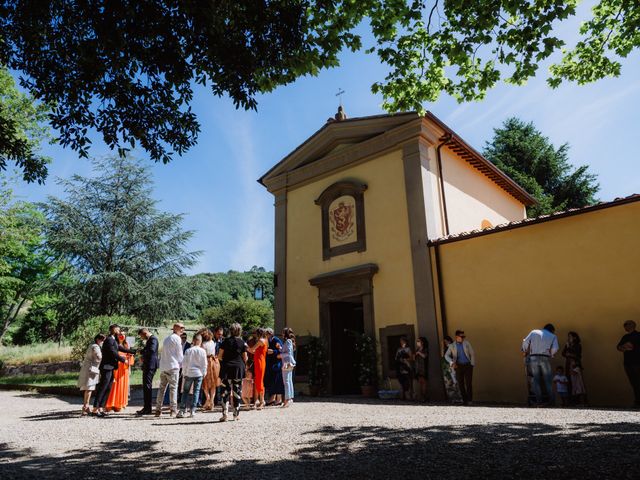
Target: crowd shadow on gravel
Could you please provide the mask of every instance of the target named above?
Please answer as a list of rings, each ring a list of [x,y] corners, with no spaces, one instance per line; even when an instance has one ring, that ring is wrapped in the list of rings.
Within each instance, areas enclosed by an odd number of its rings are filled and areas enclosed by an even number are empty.
[[[561,478],[570,479],[637,478],[637,466],[640,461],[640,432],[636,423],[586,424],[572,424],[561,427],[544,424],[501,424],[408,428],[412,418],[408,417],[406,429],[394,429],[374,426],[337,428],[328,426],[302,433],[295,445],[280,445],[274,448],[288,459],[275,461],[265,458],[221,463],[221,449],[201,448],[202,444],[216,446],[216,437],[203,432],[203,442],[196,448],[180,453],[168,453],[172,442],[169,435],[164,442],[118,441],[94,445],[86,449],[69,451],[62,455],[46,456],[18,448],[19,442],[0,445],[0,477],[10,479],[32,478],[45,479],[78,478],[88,479],[111,478],[121,475],[138,480],[165,478],[189,479],[220,478],[250,478],[267,477],[271,479],[320,478],[338,478],[361,479],[400,477],[405,479],[476,478]],[[259,432],[252,428],[244,453],[251,452],[251,442],[261,441]],[[247,435],[247,428],[238,428],[238,435]],[[269,434],[265,431],[264,435],[278,435],[276,426]]]

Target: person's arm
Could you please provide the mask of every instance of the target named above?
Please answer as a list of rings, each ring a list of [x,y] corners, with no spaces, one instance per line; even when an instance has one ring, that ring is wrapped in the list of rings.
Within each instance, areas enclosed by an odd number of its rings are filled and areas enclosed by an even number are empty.
[[[135,355],[136,351],[136,349],[127,348],[122,345],[119,344],[118,347],[118,351],[121,352],[130,354]]]
[[[530,345],[531,339],[531,333],[529,333],[525,339],[523,339],[521,350],[525,354],[529,352]]]
[[[182,363],[182,367],[183,375],[187,376],[186,375],[186,374],[191,366],[192,361],[191,357],[193,356],[190,354],[188,355],[184,355],[183,358]]]
[[[184,357],[184,353],[181,341],[179,339],[176,345],[176,360],[177,358],[179,364],[181,365],[183,361]]]
[[[467,343],[469,356],[470,364],[473,366],[475,366],[475,354],[474,350],[472,346],[468,341]]]
[[[445,353],[445,360],[446,360],[448,364],[452,365],[454,364],[453,353],[453,347],[455,348],[454,344],[453,343],[449,345]]]
[[[200,355],[201,368],[203,372],[203,377],[207,375],[208,364],[206,352],[202,355]]]
[[[110,341],[109,340],[107,347],[114,358],[118,361],[122,363],[126,363],[126,358],[123,356],[119,354],[117,342],[114,340]],[[105,343],[107,343],[106,340]]]
[[[559,346],[558,341],[556,336],[554,336],[550,349],[550,356],[552,357],[558,352],[559,348]]]
[[[248,355],[246,351],[244,353],[243,351],[242,357],[245,364],[245,366],[248,361]]]

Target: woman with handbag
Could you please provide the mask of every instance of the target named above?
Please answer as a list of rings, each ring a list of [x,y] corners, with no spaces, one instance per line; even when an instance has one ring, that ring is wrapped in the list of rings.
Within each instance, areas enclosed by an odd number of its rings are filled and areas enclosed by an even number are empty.
[[[83,402],[82,415],[87,415],[90,411],[90,400],[92,393],[96,388],[99,381],[100,372],[99,368],[102,358],[102,352],[101,347],[106,337],[102,334],[97,334],[94,339],[94,343],[87,348],[78,379],[78,387],[83,392]]]
[[[282,376],[285,389],[283,408],[289,407],[293,401],[294,395],[293,374],[296,363],[294,354],[295,348],[295,336],[291,328],[285,328],[282,334],[283,342],[283,347],[280,356],[282,363]]]

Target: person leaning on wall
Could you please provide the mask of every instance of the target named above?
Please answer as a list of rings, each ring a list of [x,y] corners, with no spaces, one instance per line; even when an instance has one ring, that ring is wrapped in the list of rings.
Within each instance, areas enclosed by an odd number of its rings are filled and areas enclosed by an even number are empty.
[[[617,346],[618,351],[623,352],[624,369],[634,393],[634,408],[640,408],[640,333],[636,329],[636,323],[632,320],[628,320],[624,322],[623,327],[627,333],[621,339]]]

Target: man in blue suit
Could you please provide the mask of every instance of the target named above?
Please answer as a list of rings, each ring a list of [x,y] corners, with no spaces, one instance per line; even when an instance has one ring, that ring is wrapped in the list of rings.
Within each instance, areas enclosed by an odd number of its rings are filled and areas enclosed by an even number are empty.
[[[141,328],[138,332],[139,337],[146,343],[142,351],[142,355],[143,389],[144,405],[142,409],[136,412],[139,415],[148,415],[152,414],[152,388],[153,378],[159,365],[158,354],[158,347],[159,343],[157,337],[151,334],[147,328]]]

